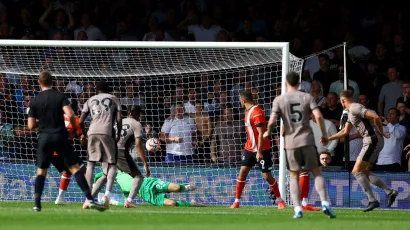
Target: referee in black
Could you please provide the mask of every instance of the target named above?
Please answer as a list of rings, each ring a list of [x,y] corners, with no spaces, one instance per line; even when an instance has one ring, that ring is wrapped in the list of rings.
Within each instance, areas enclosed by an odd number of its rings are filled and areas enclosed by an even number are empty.
[[[42,91],[30,102],[28,116],[28,128],[35,131],[38,126],[38,135],[36,160],[37,172],[37,176],[35,182],[35,189],[34,193],[35,199],[35,205],[32,211],[41,211],[41,196],[44,188],[45,178],[51,163],[55,164],[55,159],[53,155],[54,151],[60,156],[59,158],[67,167],[75,178],[79,186],[85,195],[89,204],[89,208],[96,209],[103,212],[106,208],[94,201],[89,187],[83,174],[80,170],[78,163],[78,158],[75,154],[72,147],[69,142],[68,133],[65,127],[64,118],[64,114],[68,116],[73,127],[77,127],[75,123],[74,113],[66,96],[62,93],[57,91],[52,88],[53,82],[53,76],[48,72],[40,72],[38,83]]]

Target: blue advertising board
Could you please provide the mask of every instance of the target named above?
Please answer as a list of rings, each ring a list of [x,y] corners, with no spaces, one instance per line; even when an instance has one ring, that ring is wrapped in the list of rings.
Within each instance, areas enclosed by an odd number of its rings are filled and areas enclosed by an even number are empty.
[[[195,199],[210,205],[219,205],[228,206],[233,202],[235,194],[235,187],[238,169],[234,168],[202,168],[180,167],[151,167],[152,176],[168,181],[183,184],[194,184],[199,187],[197,191],[189,193],[171,194],[170,197],[176,199],[188,200]],[[0,200],[32,200],[34,187],[34,182],[36,169],[34,165],[22,164],[0,163]],[[357,182],[348,172],[323,172],[327,182],[328,192],[332,205],[336,207],[344,207],[349,208],[364,207],[368,202],[366,196]],[[247,183],[242,196],[242,205],[262,206],[271,205],[271,201],[266,192],[268,186],[258,170],[252,170],[247,179]],[[387,185],[399,191],[399,195],[392,208],[401,209],[410,209],[410,174],[404,173],[387,174],[378,174],[381,179],[385,181]],[[55,169],[50,169],[49,175],[45,186],[43,200],[53,201],[57,195],[60,175]],[[66,196],[67,200],[75,202],[82,202],[84,199],[83,194],[74,181],[72,181]],[[311,190],[309,199],[312,204],[320,205],[319,197],[314,188],[312,178],[311,183]],[[386,193],[381,189],[375,188],[375,195],[381,202],[383,208],[386,204]],[[114,191],[119,196],[115,199],[123,199],[118,186],[115,186]],[[273,172],[278,175],[277,171]]]

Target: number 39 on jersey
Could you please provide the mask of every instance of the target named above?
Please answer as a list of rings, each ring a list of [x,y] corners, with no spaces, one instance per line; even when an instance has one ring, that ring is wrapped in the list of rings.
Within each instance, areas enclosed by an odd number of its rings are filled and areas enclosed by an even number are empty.
[[[111,107],[113,103],[111,99],[109,98],[104,98],[101,100],[97,99],[93,99],[90,103],[91,105],[91,115],[94,116],[99,115],[103,113],[109,112]]]

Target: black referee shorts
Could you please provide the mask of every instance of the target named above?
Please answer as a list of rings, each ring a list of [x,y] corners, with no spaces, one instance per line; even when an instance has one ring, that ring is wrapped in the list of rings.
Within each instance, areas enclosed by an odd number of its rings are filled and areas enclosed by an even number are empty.
[[[56,163],[59,161],[63,163],[66,166],[70,166],[75,165],[78,161],[78,156],[74,152],[73,148],[70,144],[68,138],[68,134],[60,133],[49,134],[45,133],[40,133],[38,137],[37,145],[36,164],[37,168],[48,169],[52,162]],[[53,158],[54,152],[57,152],[59,160],[55,162]],[[58,166],[61,167],[61,165]]]
[[[51,162],[57,170],[61,173],[65,172],[66,173],[70,173],[69,168],[65,165],[63,157],[57,154],[58,155],[53,154],[53,156]],[[84,170],[86,169],[82,167],[85,167],[84,163],[80,156],[80,151],[75,151],[74,149],[74,153],[77,158],[77,164]],[[74,146],[74,142],[71,140],[69,140],[69,142],[70,146]]]

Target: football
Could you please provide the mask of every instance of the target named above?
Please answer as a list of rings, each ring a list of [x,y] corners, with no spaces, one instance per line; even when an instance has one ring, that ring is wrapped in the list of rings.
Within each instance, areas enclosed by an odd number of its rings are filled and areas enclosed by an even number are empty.
[[[146,145],[146,149],[150,152],[155,152],[160,150],[161,148],[161,144],[159,140],[155,138],[151,138],[147,140]]]

